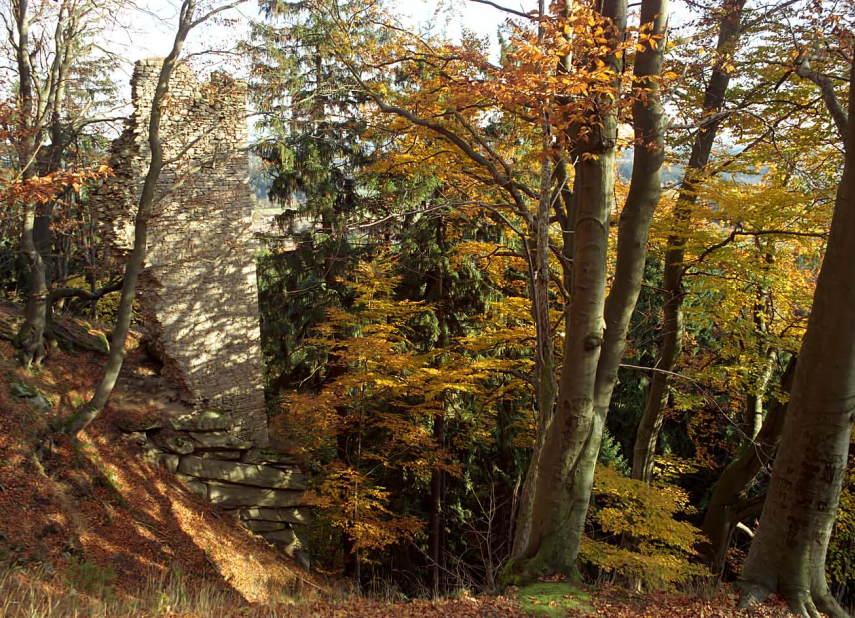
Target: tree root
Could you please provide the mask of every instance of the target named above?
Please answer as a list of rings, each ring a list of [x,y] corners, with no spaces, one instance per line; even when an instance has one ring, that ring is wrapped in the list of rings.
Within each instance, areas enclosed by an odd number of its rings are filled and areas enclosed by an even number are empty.
[[[828,590],[825,591],[825,592],[819,595],[814,595],[814,601],[818,609],[824,614],[832,618],[850,618],[849,614],[841,607]]]
[[[789,593],[783,595],[788,604],[790,611],[797,616],[802,616],[808,618],[822,618],[821,614],[817,608],[809,591],[802,590]]]
[[[764,585],[743,581],[739,585],[742,594],[739,603],[739,608],[744,608],[754,604],[763,603],[772,592],[769,588]]]
[[[46,349],[43,343],[24,343],[24,344],[19,354],[19,359],[22,365],[28,370],[34,366],[39,368],[47,355]]]
[[[850,618],[849,614],[842,608],[827,590],[819,594],[815,594],[804,588],[796,588],[788,590],[780,590],[792,613],[803,618],[822,618],[826,616],[833,618]],[[773,591],[764,585],[750,582],[741,582],[740,587],[742,592],[739,607],[744,608],[753,604],[762,603]]]

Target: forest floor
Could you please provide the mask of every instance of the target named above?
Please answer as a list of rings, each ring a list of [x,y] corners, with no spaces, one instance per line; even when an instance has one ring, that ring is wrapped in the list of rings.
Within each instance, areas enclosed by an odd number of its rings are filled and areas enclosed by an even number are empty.
[[[42,367],[28,372],[17,364],[13,345],[3,337],[13,333],[19,308],[0,303],[0,616],[54,617],[89,616],[138,616],[229,617],[233,616],[430,617],[614,616],[685,617],[776,617],[788,615],[781,605],[773,602],[747,611],[734,610],[734,600],[724,594],[711,601],[674,594],[634,595],[612,587],[588,591],[560,582],[544,582],[499,597],[459,595],[454,599],[392,603],[347,594],[345,585],[309,572],[185,488],[169,472],[145,459],[142,449],[117,429],[114,420],[120,412],[112,406],[85,431],[77,445],[57,431],[75,408],[89,398],[100,376],[106,357],[97,351],[53,351]],[[31,403],[12,393],[21,387],[36,388],[50,403],[50,409],[38,410]],[[141,368],[150,361],[140,345],[128,355],[128,369]],[[103,332],[80,323],[64,325],[97,342]]]

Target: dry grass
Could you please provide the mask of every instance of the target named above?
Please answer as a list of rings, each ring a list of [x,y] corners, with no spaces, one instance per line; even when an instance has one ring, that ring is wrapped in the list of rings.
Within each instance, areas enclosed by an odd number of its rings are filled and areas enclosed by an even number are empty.
[[[156,573],[147,578],[145,584],[132,594],[117,592],[107,580],[99,581],[96,576],[86,582],[86,590],[79,590],[74,586],[82,584],[67,572],[59,573],[49,576],[43,571],[30,571],[6,566],[0,570],[0,618],[78,618],[84,616],[95,618],[121,617],[134,618],[166,616],[227,618],[232,616],[265,617],[278,613],[272,605],[254,606],[246,604],[240,595],[216,582],[188,578],[178,569],[173,569],[166,574]]]

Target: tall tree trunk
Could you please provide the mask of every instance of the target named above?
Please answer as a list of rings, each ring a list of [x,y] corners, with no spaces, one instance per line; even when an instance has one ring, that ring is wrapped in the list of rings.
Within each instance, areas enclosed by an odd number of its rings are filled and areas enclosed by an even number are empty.
[[[648,482],[652,480],[653,466],[657,442],[668,400],[668,371],[672,371],[682,351],[684,330],[682,306],[686,232],[679,227],[686,225],[697,198],[697,187],[708,161],[721,120],[717,115],[722,109],[730,79],[729,64],[739,40],[741,19],[745,0],[725,0],[725,12],[721,21],[717,46],[717,59],[706,89],[700,118],[701,124],[694,142],[675,210],[676,230],[669,236],[665,256],[664,285],[663,332],[655,368],[661,370],[654,372],[649,388],[647,402],[638,428],[633,457],[632,478]]]
[[[838,190],[827,249],[821,269],[796,372],[782,437],[760,523],[741,577],[744,604],[762,600],[770,593],[778,592],[786,598],[792,611],[802,616],[818,617],[820,612],[842,618],[847,616],[831,596],[825,576],[825,558],[835,518],[847,463],[848,449],[855,412],[855,301],[855,262],[851,255],[855,240],[855,124],[849,120],[845,138],[846,154],[843,176]],[[850,72],[849,111],[855,110],[855,64],[854,60]]]
[[[31,202],[25,204],[21,240],[21,248],[29,266],[30,288],[25,309],[24,320],[16,338],[23,364],[28,367],[33,364],[39,365],[45,357],[44,332],[46,324],[45,302],[47,294],[44,263],[36,246],[34,236],[36,212],[36,205]],[[36,157],[39,144],[38,131],[36,125],[29,43],[29,9],[28,0],[18,0],[13,7],[18,33],[16,45],[16,57],[19,79],[19,139],[17,150],[22,180],[26,182],[36,177],[37,173]]]
[[[584,145],[576,170],[576,221],[570,315],[556,416],[546,428],[542,449],[534,455],[539,459],[531,522],[520,522],[515,541],[515,557],[523,560],[522,571],[525,579],[545,572],[575,573],[604,423],[626,341],[626,331],[640,291],[650,223],[661,194],[661,169],[663,158],[663,114],[659,97],[658,82],[664,45],[638,52],[634,72],[640,88],[651,89],[647,97],[637,99],[632,109],[637,141],[630,192],[619,222],[617,267],[609,298],[605,299],[606,263],[611,210],[613,205],[616,122],[613,108],[604,105],[598,117],[603,131]],[[667,0],[643,0],[641,12],[642,23],[654,23],[653,34],[664,35],[668,11]],[[613,21],[619,34],[626,28],[626,2],[605,2],[602,14]],[[622,62],[614,55],[608,59],[618,74]]]
[[[758,338],[757,347],[758,356],[763,358],[764,362],[759,372],[749,384],[749,388],[746,398],[743,422],[744,432],[749,440],[755,439],[762,427],[763,421],[763,403],[778,355],[778,350],[769,343],[769,337],[768,326],[772,310],[772,302],[769,289],[762,285],[757,292],[752,314],[753,321],[755,328],[755,334]],[[771,268],[774,262],[774,258],[770,251],[766,249],[764,257],[767,267]]]
[[[446,472],[435,467],[432,472],[429,523],[429,562],[428,567],[429,583],[434,597],[439,597],[443,592],[443,577],[445,570],[445,528],[446,498]],[[436,291],[434,300],[437,304],[439,330],[438,347],[443,348],[449,344],[449,328],[447,320],[449,300],[445,296],[446,291],[445,286],[446,226],[443,217],[439,216],[436,223],[435,238],[440,256],[435,268]],[[446,445],[446,421],[445,414],[447,399],[447,391],[442,394],[442,409],[434,416],[433,437],[438,447],[444,450]]]
[[[547,428],[553,419],[558,391],[555,362],[553,332],[549,318],[549,290],[551,274],[549,268],[549,224],[552,207],[552,167],[550,158],[545,155],[552,147],[552,130],[549,118],[548,101],[544,101],[540,117],[541,139],[541,150],[544,154],[541,161],[538,210],[534,220],[533,237],[527,241],[534,244],[534,251],[527,245],[527,253],[531,256],[529,276],[532,302],[532,316],[536,329],[534,382],[537,414],[536,446],[525,477],[521,494],[518,517],[519,521],[514,542],[515,551],[527,543],[533,521],[538,479],[541,474],[539,453],[543,451]],[[546,0],[539,0],[539,15],[543,18],[546,14]],[[544,32],[542,25],[539,30],[538,41],[542,44]]]
[[[432,594],[438,598],[443,592],[442,580],[445,569],[444,524],[445,518],[446,484],[445,471],[435,469],[432,473],[431,488],[431,504],[429,520],[429,556],[430,562],[428,566],[429,580]],[[437,414],[434,419],[434,439],[440,447],[445,447],[445,421],[444,414]]]
[[[736,457],[729,463],[718,480],[707,508],[701,528],[708,541],[700,550],[713,573],[721,573],[732,536],[737,524],[746,517],[754,515],[754,503],[746,494],[748,488],[762,468],[768,464],[776,452],[781,436],[788,403],[775,400],[770,403],[767,415],[758,433],[742,443]],[[782,390],[787,393],[791,390],[796,366],[796,357],[792,357],[781,379]]]
[[[75,436],[93,421],[106,405],[121,371],[125,355],[125,344],[129,333],[138,278],[142,270],[146,252],[148,222],[151,216],[155,198],[155,191],[163,165],[163,151],[160,135],[160,127],[163,111],[162,107],[169,85],[170,78],[188,33],[195,24],[194,19],[196,0],[183,0],[180,12],[179,23],[172,49],[164,61],[153,97],[148,130],[148,140],[151,153],[151,160],[144,183],[135,219],[134,244],[126,265],[117,321],[113,330],[109,357],[104,374],[91,400],[77,411],[70,421],[66,430],[71,436]]]
[[[751,390],[747,393],[744,414],[744,427],[745,439],[749,441],[754,440],[761,430],[764,420],[763,403],[778,355],[774,348],[767,348],[765,352],[764,362],[756,379],[750,386]]]

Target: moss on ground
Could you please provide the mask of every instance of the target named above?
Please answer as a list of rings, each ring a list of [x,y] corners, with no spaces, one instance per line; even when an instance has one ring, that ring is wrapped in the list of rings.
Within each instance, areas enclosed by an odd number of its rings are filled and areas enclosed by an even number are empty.
[[[519,589],[516,594],[517,599],[524,613],[533,616],[552,618],[565,618],[570,611],[591,615],[596,615],[596,611],[592,603],[591,594],[575,584],[568,582],[537,582]]]

